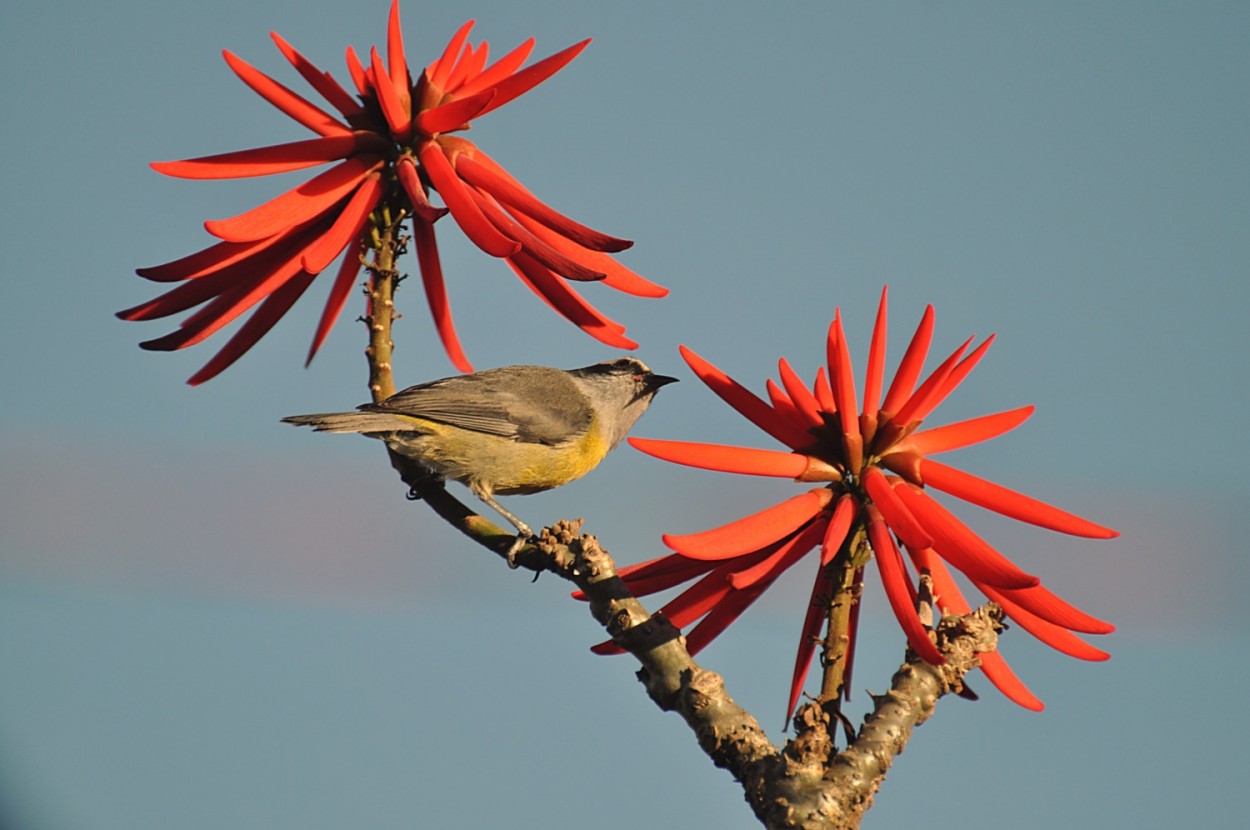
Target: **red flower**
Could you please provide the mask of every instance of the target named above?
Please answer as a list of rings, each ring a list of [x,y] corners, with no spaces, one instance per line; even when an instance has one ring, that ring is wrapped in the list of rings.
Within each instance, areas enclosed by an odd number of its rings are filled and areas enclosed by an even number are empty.
[[[152,164],[165,175],[196,179],[239,178],[274,174],[326,164],[334,165],[305,183],[241,215],[204,224],[221,242],[167,264],[137,270],[145,279],[183,284],[152,300],[117,314],[126,320],[151,320],[199,307],[171,334],[140,344],[145,349],[174,350],[197,344],[260,303],[236,334],[189,382],[194,385],[212,378],[250,349],[303,294],[315,277],[346,251],[331,288],[307,358],[310,362],[342,310],[378,222],[409,215],[420,271],[435,324],[451,361],[462,372],[472,372],[452,324],[434,233],[434,223],[447,212],[477,247],[506,261],[519,278],[557,312],[603,343],[626,350],[637,348],[621,326],[592,308],[565,280],[596,281],[636,296],[661,297],[668,291],[640,277],[608,256],[633,244],[579,224],[543,203],[474,144],[452,134],[468,128],[470,121],[519,97],[564,67],[590,42],[586,40],[520,70],[533,47],[533,38],[487,67],[487,43],[474,47],[467,39],[473,20],[461,27],[438,58],[413,80],[405,59],[396,0],[390,10],[386,62],[374,47],[366,65],[348,48],[347,62],[357,97],[272,32],[277,47],[297,71],[339,114],[330,114],[227,51],[223,53],[230,68],[259,95],[319,136],[301,141],[188,160]],[[431,187],[447,207],[435,207],[428,199]]]
[[[695,373],[727,403],[790,450],[785,451],[639,438],[628,439],[634,447],[659,458],[696,467],[734,473],[791,478],[820,485],[752,515],[702,533],[662,537],[676,553],[623,569],[620,574],[635,595],[646,595],[700,578],[662,609],[678,628],[702,620],[686,635],[689,652],[697,653],[744,612],[778,576],[815,548],[820,548],[819,564],[799,642],[787,713],[794,711],[806,676],[827,603],[834,590],[832,560],[841,552],[872,550],[888,600],[914,651],[930,663],[944,662],[916,613],[917,588],[905,561],[931,576],[939,608],[950,614],[968,614],[969,606],[946,565],[952,565],[1026,631],[1064,653],[1091,661],[1109,657],[1071,633],[1106,634],[1114,628],[1067,604],[985,542],[929,494],[934,489],[1022,521],[1079,536],[1110,539],[1116,532],[935,460],[930,456],[997,437],[1019,425],[1033,412],[1031,406],[922,430],[921,423],[963,380],[988,350],[992,336],[966,355],[971,337],[917,386],[933,332],[933,308],[929,306],[882,401],[886,330],[886,295],[884,290],[872,338],[861,410],[839,313],[835,315],[827,340],[828,375],[822,367],[809,387],[782,358],[779,385],[768,380],[766,403],[686,347],[681,352]],[[993,684],[1016,703],[1037,711],[1043,707],[996,653],[982,655],[982,668]],[[863,559],[851,559],[857,581],[862,579]],[[621,651],[613,643],[595,647],[601,654]],[[852,610],[849,653],[853,655],[855,614]]]

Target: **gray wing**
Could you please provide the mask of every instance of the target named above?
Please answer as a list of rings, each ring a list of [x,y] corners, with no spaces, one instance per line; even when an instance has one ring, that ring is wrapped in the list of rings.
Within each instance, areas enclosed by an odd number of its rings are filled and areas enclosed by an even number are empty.
[[[434,381],[404,389],[382,403],[360,406],[363,411],[395,413],[417,417],[472,431],[512,438],[525,443],[557,444],[588,429],[592,414],[585,399],[567,373],[546,367],[514,366]]]

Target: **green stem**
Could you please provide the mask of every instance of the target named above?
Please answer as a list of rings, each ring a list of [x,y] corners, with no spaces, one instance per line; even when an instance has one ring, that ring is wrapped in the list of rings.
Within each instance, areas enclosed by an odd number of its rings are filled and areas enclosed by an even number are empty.
[[[374,403],[380,402],[395,394],[392,366],[393,351],[392,326],[394,318],[394,292],[400,277],[394,265],[397,257],[404,250],[406,238],[402,236],[403,213],[391,221],[389,209],[383,208],[382,218],[377,227],[377,244],[372,253],[372,261],[364,263],[370,275],[368,288],[369,310],[364,319],[369,333],[369,343],[365,352],[369,367],[369,388]]]
[[[864,532],[860,529],[851,531],[830,564],[833,590],[828,598],[827,627],[822,646],[822,661],[823,671],[821,691],[817,701],[829,715],[839,715],[841,702],[845,696],[848,664],[853,646],[850,629],[853,609],[860,600],[861,589],[856,576],[866,560]]]
[[[851,566],[849,552],[844,545],[828,567],[834,569],[832,584],[835,588],[828,600],[826,636],[823,641],[822,663],[823,667],[822,685],[818,700],[826,710],[838,711],[844,690],[846,666],[851,644],[849,628],[852,607],[858,600],[854,582],[855,567]]]
[[[364,263],[369,273],[369,310],[364,319],[370,338],[365,353],[369,368],[369,388],[374,403],[380,402],[395,394],[392,361],[393,348],[392,328],[395,317],[394,294],[400,278],[395,263],[406,247],[402,224],[407,214],[401,209],[393,220],[391,209],[384,206],[376,217],[374,244],[370,260]],[[409,459],[390,450],[391,463],[409,487],[412,497],[424,499],[443,519],[480,544],[502,555],[511,547],[516,535],[505,531],[466,506],[446,491],[440,482],[431,479],[430,473]]]

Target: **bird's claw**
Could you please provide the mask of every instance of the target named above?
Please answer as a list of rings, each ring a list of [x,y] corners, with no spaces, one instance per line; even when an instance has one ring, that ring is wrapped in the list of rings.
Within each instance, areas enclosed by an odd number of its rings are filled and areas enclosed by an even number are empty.
[[[520,567],[516,561],[516,556],[521,550],[531,539],[533,535],[527,530],[517,535],[506,554],[508,565],[512,570]]]

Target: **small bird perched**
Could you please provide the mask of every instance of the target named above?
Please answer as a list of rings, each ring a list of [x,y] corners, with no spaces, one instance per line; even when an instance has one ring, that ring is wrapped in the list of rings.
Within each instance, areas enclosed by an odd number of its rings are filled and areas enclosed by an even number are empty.
[[[286,423],[313,427],[316,431],[362,434],[385,441],[391,450],[418,463],[436,478],[464,483],[477,497],[507,519],[519,533],[508,554],[509,562],[532,535],[530,528],[496,502],[493,496],[537,493],[560,486],[589,473],[618,444],[649,405],[659,388],[678,379],[653,373],[642,361],[628,357],[573,370],[527,365],[510,366],[436,380],[404,389],[382,402],[361,405],[357,411],[293,416],[282,419]]]

